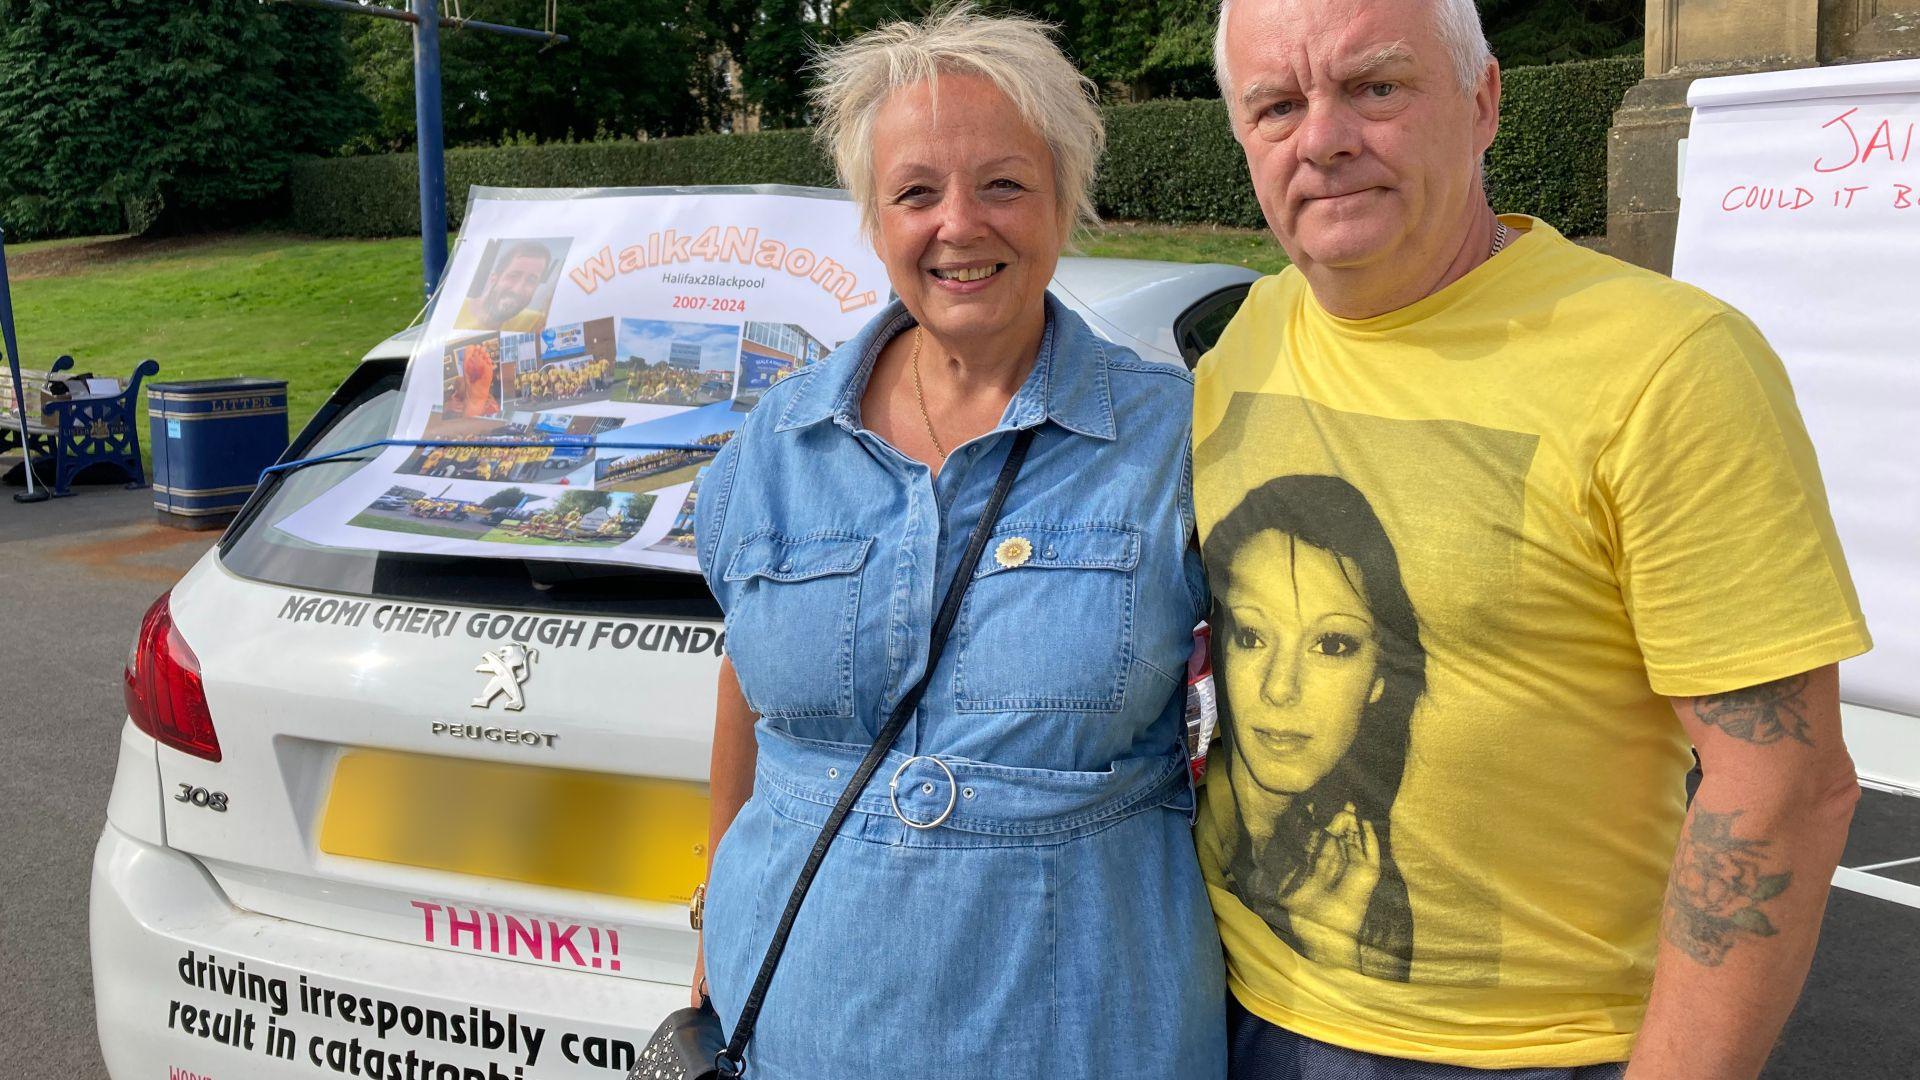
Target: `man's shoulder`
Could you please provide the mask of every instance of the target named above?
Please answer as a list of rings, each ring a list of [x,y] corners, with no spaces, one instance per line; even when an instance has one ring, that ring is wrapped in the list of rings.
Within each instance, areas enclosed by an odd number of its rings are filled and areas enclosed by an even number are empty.
[[[1641,325],[1660,332],[1683,330],[1688,333],[1716,317],[1733,313],[1733,307],[1695,286],[1553,234],[1538,238],[1544,243],[1528,275],[1532,288],[1539,290],[1533,302],[1600,312],[1612,322]]]
[[[1287,309],[1298,303],[1309,288],[1306,278],[1298,267],[1290,264],[1279,271],[1259,278],[1250,286],[1248,294],[1241,307],[1241,311],[1277,311]]]
[[[511,332],[527,332],[542,329],[546,320],[546,312],[532,309],[524,309],[502,323],[501,330]]]
[[[1277,273],[1264,276],[1254,282],[1221,336],[1196,364],[1193,373],[1197,388],[1203,392],[1222,375],[1224,369],[1235,367],[1235,357],[1250,348],[1271,349],[1275,339],[1273,331],[1284,324],[1308,294],[1309,287],[1304,276],[1295,266],[1289,265]]]

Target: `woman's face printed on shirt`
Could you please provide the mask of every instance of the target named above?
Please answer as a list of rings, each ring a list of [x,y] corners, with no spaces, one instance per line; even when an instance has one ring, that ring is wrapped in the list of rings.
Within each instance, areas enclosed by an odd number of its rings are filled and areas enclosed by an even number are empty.
[[[1329,773],[1350,748],[1366,705],[1379,699],[1385,687],[1379,670],[1380,651],[1373,618],[1363,595],[1360,571],[1353,563],[1277,531],[1268,531],[1247,542],[1234,558],[1228,573],[1235,581],[1273,584],[1236,589],[1226,638],[1223,674],[1240,752],[1233,755],[1257,786],[1273,796],[1301,794]]]

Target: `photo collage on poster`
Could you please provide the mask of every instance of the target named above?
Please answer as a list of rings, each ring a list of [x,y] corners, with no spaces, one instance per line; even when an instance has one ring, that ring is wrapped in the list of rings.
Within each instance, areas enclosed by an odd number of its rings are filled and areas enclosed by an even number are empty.
[[[823,360],[887,303],[885,269],[860,234],[858,209],[842,192],[771,186],[751,189],[536,192],[475,188],[447,268],[408,365],[389,445],[368,465],[277,522],[275,527],[308,542],[389,551],[620,563],[696,571],[693,521],[700,479],[755,405],[779,382]]]
[[[349,524],[378,530],[495,543],[605,547],[633,541],[660,499],[671,500],[675,515],[650,550],[693,559],[692,516],[699,475],[737,428],[742,415],[776,382],[828,355],[833,346],[798,324],[748,321],[734,324],[614,315],[557,325],[548,323],[547,312],[570,240],[540,238],[490,240],[440,353],[440,394],[423,429],[423,440],[541,444],[496,449],[481,445],[414,448],[395,472],[418,482],[397,483],[373,499]],[[655,449],[643,444],[680,444],[704,449]]]

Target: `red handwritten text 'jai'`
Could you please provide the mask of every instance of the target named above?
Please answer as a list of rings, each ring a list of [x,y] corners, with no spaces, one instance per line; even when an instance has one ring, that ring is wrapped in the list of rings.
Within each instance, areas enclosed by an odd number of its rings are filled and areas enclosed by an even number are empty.
[[[587,969],[621,971],[619,934],[617,930],[551,919],[534,918],[413,900],[409,903],[423,914],[423,942],[502,956],[523,957]]]
[[[1851,184],[1808,180],[1814,187],[1761,179],[1728,187],[1720,197],[1720,209],[1727,213],[1786,211],[1920,209],[1920,176],[1907,174],[1920,160],[1920,120],[1876,118],[1853,106],[1819,125],[1821,143],[1810,164],[1816,174],[1850,173]]]
[[[1860,110],[1856,106],[1821,124],[1821,130],[1836,129],[1833,133],[1845,139],[1844,143],[1837,142],[1813,162],[1814,170],[1823,173],[1834,173],[1880,161],[1891,164],[1905,163],[1911,159],[1920,122],[1899,122],[1883,119],[1874,124],[1871,117],[1856,117]]]

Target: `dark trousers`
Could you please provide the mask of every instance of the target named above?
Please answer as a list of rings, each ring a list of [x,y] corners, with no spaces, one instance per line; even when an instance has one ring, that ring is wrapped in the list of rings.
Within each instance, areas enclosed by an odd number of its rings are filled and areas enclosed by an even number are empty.
[[[1229,1045],[1229,1080],[1476,1080],[1493,1077],[1502,1080],[1618,1080],[1624,1072],[1624,1062],[1572,1068],[1530,1068],[1487,1070],[1385,1057],[1325,1044],[1285,1030],[1249,1013],[1229,994],[1227,1005]]]

